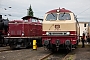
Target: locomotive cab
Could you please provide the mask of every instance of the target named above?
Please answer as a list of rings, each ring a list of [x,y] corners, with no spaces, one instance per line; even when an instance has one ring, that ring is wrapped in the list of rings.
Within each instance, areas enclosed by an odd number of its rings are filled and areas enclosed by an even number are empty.
[[[71,49],[72,47],[76,47],[77,41],[78,43],[79,33],[79,25],[77,20],[73,12],[70,11],[65,9],[66,8],[61,8],[63,9],[55,9],[50,11],[46,13],[42,24],[43,24],[43,36],[42,41],[44,42],[42,42],[44,46],[47,46],[45,47],[51,50],[58,49],[66,48],[64,49]]]

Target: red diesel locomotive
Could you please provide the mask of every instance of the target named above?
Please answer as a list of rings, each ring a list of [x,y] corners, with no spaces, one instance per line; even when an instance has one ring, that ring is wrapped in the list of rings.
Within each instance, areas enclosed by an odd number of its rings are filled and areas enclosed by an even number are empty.
[[[61,8],[57,9],[56,9],[48,11],[45,15],[44,19],[42,23],[42,29],[43,33],[42,36],[43,34],[42,41],[43,46],[52,51],[56,51],[60,49],[65,49],[71,51],[73,47],[74,49],[76,47],[78,43],[79,37],[80,32],[78,31],[80,31],[79,24],[76,17],[73,12],[69,11],[71,10],[66,10],[65,8],[59,9]]]
[[[11,49],[25,47],[26,48],[30,48],[28,47],[32,46],[33,39],[34,40],[38,41],[37,42],[37,44],[39,47],[42,43],[41,37],[42,35],[42,23],[39,22],[43,20],[36,17],[28,16],[26,16],[22,18],[24,20],[17,20],[9,21],[9,31],[8,29],[7,37],[5,37],[5,40],[8,40],[9,44]]]

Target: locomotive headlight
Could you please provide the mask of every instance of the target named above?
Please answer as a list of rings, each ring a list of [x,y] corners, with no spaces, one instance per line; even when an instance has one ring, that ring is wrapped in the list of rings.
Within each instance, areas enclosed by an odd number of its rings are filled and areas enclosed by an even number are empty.
[[[67,35],[71,34],[69,33],[71,32],[67,32]]]
[[[10,35],[8,32],[8,37]]]
[[[57,8],[57,12],[60,12],[59,8],[58,10]]]
[[[49,32],[46,32],[46,35],[49,35]]]
[[[22,36],[24,36],[24,33],[22,33]]]

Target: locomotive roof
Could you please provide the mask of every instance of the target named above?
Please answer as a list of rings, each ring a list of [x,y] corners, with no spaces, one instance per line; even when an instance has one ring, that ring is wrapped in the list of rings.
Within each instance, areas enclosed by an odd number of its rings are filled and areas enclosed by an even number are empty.
[[[9,23],[14,23],[15,22],[20,23],[24,22],[21,20],[11,20],[13,21],[9,21]]]
[[[60,9],[61,8],[57,9],[56,9],[48,11],[47,13],[56,13],[58,9],[60,12],[71,12],[71,11],[64,8]]]
[[[21,19],[26,20],[27,20],[31,18],[42,20],[44,20],[36,17],[30,16],[26,16]]]

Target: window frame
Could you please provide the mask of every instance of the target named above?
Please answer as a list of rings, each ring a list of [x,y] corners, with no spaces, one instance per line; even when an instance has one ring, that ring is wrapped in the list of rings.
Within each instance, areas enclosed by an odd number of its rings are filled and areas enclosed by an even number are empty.
[[[54,21],[57,20],[57,16],[58,14],[57,13],[49,13],[49,14],[48,13],[45,19],[46,21]],[[54,16],[55,16],[55,19],[51,19],[51,18],[50,19],[47,19],[47,17],[48,15],[51,14],[51,16],[53,16],[53,18],[54,18]],[[55,14],[55,15],[52,15]]]
[[[58,15],[58,20],[67,20],[71,20],[71,15],[68,13],[61,13],[59,14]],[[60,19],[62,17],[59,15],[63,14],[63,16],[67,16],[64,14],[68,14],[69,16],[69,18],[68,19],[66,18],[67,17]]]

